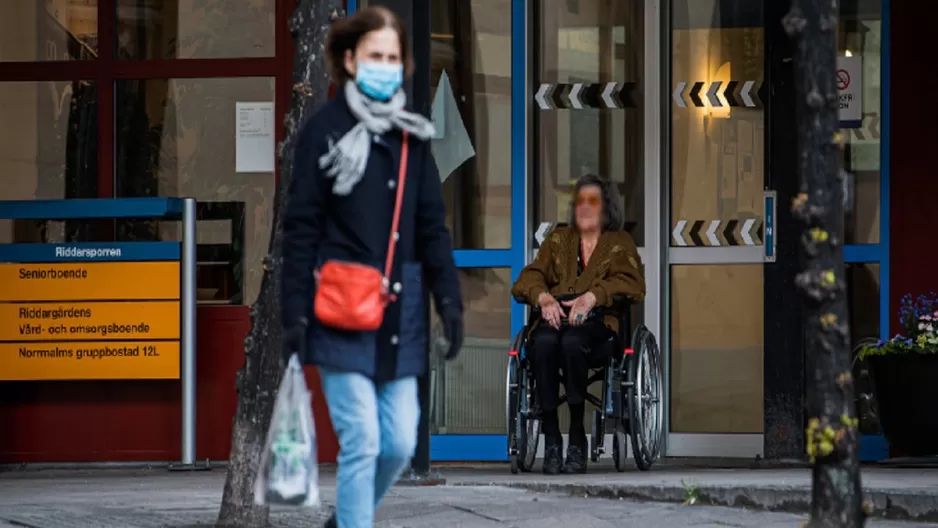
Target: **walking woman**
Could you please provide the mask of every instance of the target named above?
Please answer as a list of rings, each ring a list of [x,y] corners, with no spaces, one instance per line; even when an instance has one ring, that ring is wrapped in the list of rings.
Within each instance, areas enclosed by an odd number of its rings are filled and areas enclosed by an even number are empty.
[[[461,348],[463,328],[461,292],[445,218],[441,183],[428,143],[435,129],[424,117],[406,110],[402,82],[414,70],[408,40],[398,16],[383,7],[370,7],[333,24],[326,48],[335,82],[340,86],[337,97],[326,104],[303,127],[296,145],[294,173],[284,223],[282,305],[285,356],[298,352],[307,363],[318,365],[332,421],[339,440],[336,515],[325,525],[343,528],[371,528],[378,503],[408,465],[415,451],[419,415],[416,377],[428,372],[428,327],[424,285],[426,279],[450,345],[446,358],[453,359]]]

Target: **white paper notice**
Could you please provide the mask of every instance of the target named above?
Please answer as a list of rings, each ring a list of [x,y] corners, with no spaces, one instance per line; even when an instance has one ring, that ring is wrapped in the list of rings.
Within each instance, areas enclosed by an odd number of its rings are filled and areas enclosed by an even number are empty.
[[[273,102],[236,102],[236,111],[237,128],[236,137],[236,172],[240,173],[253,172],[273,172],[275,168],[274,106]]]

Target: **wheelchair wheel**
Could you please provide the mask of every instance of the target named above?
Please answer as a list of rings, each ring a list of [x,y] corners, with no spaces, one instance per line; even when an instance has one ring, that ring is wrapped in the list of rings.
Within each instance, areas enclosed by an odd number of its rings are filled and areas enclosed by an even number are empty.
[[[518,438],[517,431],[518,409],[519,407],[518,402],[520,390],[517,388],[520,381],[519,371],[520,367],[517,356],[510,356],[507,369],[506,384],[506,417],[508,453],[510,461],[510,469],[513,474],[517,474],[519,470],[518,457]]]
[[[508,449],[512,473],[523,472],[530,472],[533,468],[535,462],[541,429],[541,423],[535,412],[533,393],[533,379],[529,375],[520,354],[520,333],[512,348],[513,354],[509,358],[507,377],[506,419],[507,427]]]
[[[628,375],[629,385],[628,390],[629,430],[634,461],[640,470],[647,471],[659,456],[663,430],[663,400],[661,392],[663,388],[663,365],[655,336],[642,325],[637,328],[633,338],[633,353],[628,359]]]

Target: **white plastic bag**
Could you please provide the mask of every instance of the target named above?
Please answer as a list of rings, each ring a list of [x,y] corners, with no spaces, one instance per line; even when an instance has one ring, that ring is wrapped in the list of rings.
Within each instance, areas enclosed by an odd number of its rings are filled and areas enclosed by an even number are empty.
[[[294,354],[290,359],[279,389],[254,488],[255,504],[285,504],[304,507],[320,507],[320,499],[314,422],[311,405],[311,397],[298,356]]]

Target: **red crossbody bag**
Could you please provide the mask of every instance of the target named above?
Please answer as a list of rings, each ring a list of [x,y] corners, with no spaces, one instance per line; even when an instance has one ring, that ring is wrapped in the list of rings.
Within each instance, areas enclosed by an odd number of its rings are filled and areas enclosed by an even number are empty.
[[[403,201],[409,148],[407,131],[403,131],[403,137],[396,198],[384,272],[370,265],[336,260],[326,261],[318,272],[318,284],[314,299],[314,311],[317,318],[325,326],[346,331],[375,331],[381,327],[386,306],[395,299],[389,292],[389,281],[394,259],[400,215]]]

